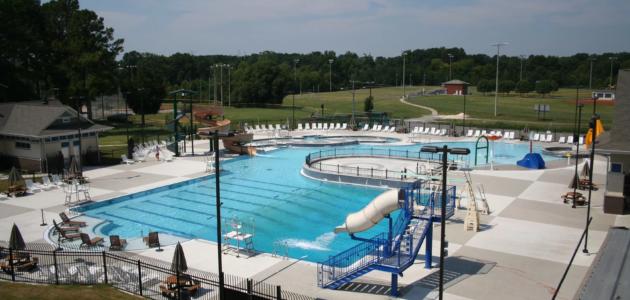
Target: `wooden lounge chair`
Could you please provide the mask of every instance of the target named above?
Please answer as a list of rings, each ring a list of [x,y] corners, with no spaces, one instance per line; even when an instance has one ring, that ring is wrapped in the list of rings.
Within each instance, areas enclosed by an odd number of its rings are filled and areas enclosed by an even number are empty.
[[[63,226],[59,224],[53,219],[53,222],[55,230],[59,233],[65,233],[63,234],[74,233],[79,232],[79,227],[73,226]]]
[[[36,268],[38,263],[38,258],[36,257],[30,257],[29,255],[28,259],[20,260],[16,260],[13,264],[13,269],[17,271],[30,271]],[[10,274],[11,272],[11,264],[8,262],[4,262],[0,263],[0,268],[6,273]]]
[[[560,196],[562,198],[564,203],[572,203],[572,202],[575,198],[576,204],[577,205],[583,205],[586,203],[586,199],[581,193],[577,192],[576,193],[572,192],[568,192]]]
[[[159,247],[160,245],[159,239],[158,232],[150,232],[148,236],[149,237],[143,237],[143,240],[147,246],[151,248],[155,247]]]
[[[62,225],[75,226],[81,227],[85,227],[87,225],[86,222],[80,221],[73,221],[69,219],[67,215],[63,212],[62,211],[59,215],[62,220]]]
[[[127,243],[128,242],[124,239],[119,239],[121,238],[117,235],[113,235],[109,236],[110,241],[110,245],[109,249],[113,251],[122,251],[126,245]]]
[[[85,246],[90,247],[98,246],[103,242],[103,238],[99,237],[91,238],[90,237],[88,234],[84,233],[80,233],[80,235],[82,242],[80,246],[81,247]]]

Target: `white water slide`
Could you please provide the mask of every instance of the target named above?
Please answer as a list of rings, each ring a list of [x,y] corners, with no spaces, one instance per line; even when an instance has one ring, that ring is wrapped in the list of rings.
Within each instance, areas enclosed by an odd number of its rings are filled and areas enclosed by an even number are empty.
[[[343,232],[354,233],[362,232],[371,228],[377,224],[386,216],[392,212],[400,208],[399,199],[399,189],[390,189],[374,198],[371,202],[358,212],[352,213],[347,216],[344,224],[335,228],[334,232],[339,233]]]

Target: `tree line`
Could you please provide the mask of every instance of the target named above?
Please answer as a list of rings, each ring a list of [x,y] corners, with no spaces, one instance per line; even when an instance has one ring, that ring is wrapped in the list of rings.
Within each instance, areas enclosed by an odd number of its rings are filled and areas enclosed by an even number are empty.
[[[281,103],[284,97],[292,93],[322,92],[349,89],[352,79],[361,83],[357,86],[400,86],[403,80],[403,62],[405,66],[404,80],[407,85],[437,85],[449,80],[449,76],[477,85],[480,92],[493,92],[497,56],[467,53],[461,48],[436,48],[408,50],[406,54],[388,57],[348,52],[339,54],[333,51],[316,51],[304,54],[294,53],[280,53],[268,51],[241,56],[229,55],[194,55],[186,53],[176,53],[169,56],[131,51],[116,59],[123,51],[123,40],[114,38],[114,30],[105,26],[102,18],[92,11],[81,9],[77,0],[53,0],[42,4],[36,0],[0,0],[0,74],[0,98],[4,101],[17,101],[42,98],[53,95],[69,104],[89,100],[101,95],[110,95],[121,91],[135,113],[155,113],[170,91],[182,88],[196,91],[195,99],[223,99],[224,104],[261,106]],[[595,54],[580,53],[570,56],[555,56],[533,55],[526,57],[501,55],[499,92],[514,92],[524,93],[535,91],[544,94],[560,87],[588,87],[591,62],[592,62],[592,88],[606,88],[610,82],[611,64],[610,57],[616,57],[612,65],[612,73],[616,75],[618,68],[630,68],[630,52]]]

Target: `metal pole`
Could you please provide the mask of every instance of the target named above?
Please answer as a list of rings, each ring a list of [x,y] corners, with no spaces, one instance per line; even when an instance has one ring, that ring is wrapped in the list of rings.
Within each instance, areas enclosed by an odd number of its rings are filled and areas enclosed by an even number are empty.
[[[500,44],[496,44],[497,48],[497,57],[496,70],[495,89],[494,109],[494,115],[496,118],[497,114],[497,109],[498,95],[499,75],[499,69],[500,49]]]
[[[579,104],[581,105],[578,105],[578,118],[576,130],[576,134],[574,138],[576,145],[576,154],[575,171],[574,178],[577,182],[574,182],[574,188],[573,201],[572,208],[576,208],[576,202],[577,188],[579,184],[579,175],[578,171],[579,155],[579,151],[580,145],[579,141],[580,133],[581,120],[581,116],[583,105]]]
[[[231,67],[232,66],[228,65],[228,106],[231,106]]]
[[[289,129],[293,130],[296,126],[295,125],[295,92],[293,92],[292,95],[292,121],[291,128]]]
[[[613,64],[617,57],[609,57],[610,63],[610,76],[609,87],[612,87],[613,75]]]
[[[590,215],[591,206],[592,192],[593,182],[592,184],[594,167],[595,151],[596,139],[597,135],[596,128],[598,117],[597,115],[593,115],[590,126],[592,137],[591,149],[590,156],[589,177],[588,188],[589,189],[588,194],[588,202],[585,231],[585,239],[583,253],[589,253],[588,248],[588,235]]]
[[[220,100],[222,107],[223,105],[223,95],[222,74],[222,70],[224,65],[222,64],[220,64]]]
[[[463,122],[463,126],[462,135],[466,134],[465,133],[466,127],[466,122],[465,124],[466,120],[466,94],[464,94],[464,109]]]
[[[332,92],[332,64],[334,60],[333,59],[329,59],[329,91]]]
[[[217,100],[217,85],[216,78],[217,78],[216,74],[217,66],[219,66],[215,64],[215,65],[213,68],[213,86],[214,84],[213,93],[213,97],[214,103],[216,106]]]
[[[405,81],[406,73],[406,53],[407,52],[403,51],[403,68],[402,77],[403,95],[403,99],[405,99],[406,95]]]
[[[221,221],[221,211],[220,188],[220,169],[219,140],[218,131],[214,131],[214,136],[215,160],[215,189],[216,209],[217,231],[217,248],[218,262],[219,284],[219,299],[224,299],[224,281],[222,263]]]
[[[194,156],[194,139],[193,120],[193,116],[194,118],[193,111],[193,104],[192,99],[193,97],[191,92],[190,97],[190,113],[191,115],[189,121],[189,128],[191,144],[191,148],[192,156]]]
[[[440,221],[441,225],[440,248],[441,249],[440,254],[439,284],[439,299],[442,300],[443,299],[444,271],[444,265],[445,243],[445,229],[446,207],[446,203],[447,163],[448,147],[444,144],[442,151],[442,181],[441,214]]]
[[[593,65],[594,59],[592,58],[590,59],[590,63],[589,80],[589,89],[592,90],[592,79]]]
[[[179,154],[179,137],[177,119],[177,93],[174,93],[173,106],[173,121],[175,144],[175,156],[177,157],[181,156]]]

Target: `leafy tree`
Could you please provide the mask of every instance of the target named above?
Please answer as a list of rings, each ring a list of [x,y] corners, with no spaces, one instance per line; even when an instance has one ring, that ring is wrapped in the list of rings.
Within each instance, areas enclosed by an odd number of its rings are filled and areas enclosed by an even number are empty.
[[[134,113],[141,115],[141,122],[144,127],[145,121],[145,114],[154,114],[158,112],[161,105],[162,101],[166,96],[166,87],[163,67],[160,64],[159,60],[151,59],[151,54],[140,54],[136,52],[131,52],[124,55],[121,65],[124,70],[119,74],[122,79],[121,92],[125,95],[127,103]]]
[[[373,100],[374,100],[373,96],[369,96],[365,98],[364,103],[364,111],[366,112],[370,112],[374,109],[374,105]]]
[[[533,86],[529,81],[525,80],[522,80],[516,83],[515,90],[516,92],[522,94],[520,95],[525,94],[530,92],[533,91],[534,87]]]
[[[494,85],[493,81],[483,79],[479,81],[477,85],[477,91],[483,93],[484,95],[488,92],[490,92],[494,90]]]
[[[544,97],[544,96],[552,91],[553,91],[553,86],[551,81],[549,80],[541,80],[536,82],[535,87],[536,92],[540,94]]]
[[[513,90],[514,90],[515,85],[513,81],[509,80],[503,80],[499,82],[499,92],[508,94]]]

